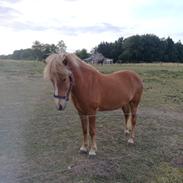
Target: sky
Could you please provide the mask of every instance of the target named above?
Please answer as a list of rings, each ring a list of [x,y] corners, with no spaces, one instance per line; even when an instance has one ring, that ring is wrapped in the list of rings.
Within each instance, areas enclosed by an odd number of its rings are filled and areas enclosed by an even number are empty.
[[[103,41],[113,42],[120,37],[127,37],[138,34],[155,34],[161,38],[170,36],[175,42],[180,40],[183,42],[183,0],[0,0],[0,54],[11,54],[14,50],[21,49],[30,48],[35,40],[37,40],[43,43],[56,44],[61,40],[65,42],[68,52],[73,52],[79,49],[85,48],[89,51]]]

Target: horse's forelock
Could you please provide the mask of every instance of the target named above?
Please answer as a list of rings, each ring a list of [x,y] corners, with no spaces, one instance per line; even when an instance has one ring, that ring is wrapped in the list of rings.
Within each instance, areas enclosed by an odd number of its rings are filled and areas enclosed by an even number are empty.
[[[66,67],[63,62],[65,60],[66,56],[66,54],[53,54],[49,56],[46,60],[47,65],[46,66],[44,70],[44,78],[47,79],[52,80],[56,79],[57,80],[58,78],[66,76],[70,74],[70,72]]]

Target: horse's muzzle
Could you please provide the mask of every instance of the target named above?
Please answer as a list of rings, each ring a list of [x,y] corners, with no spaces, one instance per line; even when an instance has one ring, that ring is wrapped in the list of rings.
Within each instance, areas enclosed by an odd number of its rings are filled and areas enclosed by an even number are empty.
[[[59,111],[63,110],[63,109],[62,105],[59,105],[58,109]]]
[[[63,111],[66,107],[66,103],[63,105],[60,104],[58,107],[58,110],[61,111]]]

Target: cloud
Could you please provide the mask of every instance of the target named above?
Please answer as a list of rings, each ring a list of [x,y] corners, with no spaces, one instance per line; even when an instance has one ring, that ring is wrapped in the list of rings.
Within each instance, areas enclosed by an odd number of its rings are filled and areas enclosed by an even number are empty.
[[[64,33],[66,35],[75,36],[82,33],[89,33],[98,34],[106,32],[119,33],[123,30],[127,29],[124,27],[117,26],[107,23],[103,23],[95,25],[87,26],[70,26],[66,25],[60,26],[49,26],[35,24],[34,22],[21,22],[14,20],[16,21],[12,21],[8,22],[4,21],[4,23],[1,22],[1,26],[8,27],[15,31],[23,31],[27,30],[32,31],[42,31],[49,30],[49,29]]]
[[[75,2],[80,0],[65,0],[63,1],[70,2]]]
[[[5,26],[3,27],[8,27],[10,22],[10,25],[16,18],[17,17],[21,15],[21,13],[14,9],[9,7],[4,6],[0,6],[0,23],[1,21],[0,27]]]
[[[102,24],[87,26],[82,26],[74,27],[70,26],[56,27],[55,29],[64,33],[68,35],[77,35],[81,33],[90,33],[97,34],[107,32],[119,33],[120,32],[124,29],[125,29],[124,27],[116,26],[113,25],[108,23],[100,23]]]
[[[181,41],[183,44],[183,32],[176,32],[178,33],[174,33],[170,36],[174,36],[172,37],[176,38],[176,41]]]
[[[0,4],[1,2],[5,3],[4,2],[12,3],[16,3],[21,0],[0,0]]]
[[[163,37],[171,36],[174,39],[179,39],[183,40],[182,32],[183,28],[183,24],[181,24],[183,17],[183,0],[178,0],[174,1],[170,0],[127,0],[91,0],[93,1],[85,0],[8,0],[0,0],[0,38],[1,42],[0,49],[0,53],[8,53],[14,49],[27,47],[27,45],[31,46],[32,42],[37,39],[42,42],[55,43],[60,40],[64,40],[69,50],[74,50],[82,48],[86,48],[89,50],[98,44],[102,41],[114,41],[120,37],[125,37],[137,34],[141,34],[152,33],[158,36]],[[11,49],[7,39],[11,40]],[[177,34],[178,31],[182,34]]]
[[[134,10],[135,13],[137,18],[145,19],[150,21],[152,19],[158,19],[162,17],[165,18],[174,17],[178,17],[183,15],[182,8],[183,10],[183,2],[182,0],[178,0],[174,2],[171,0],[160,0],[162,1],[156,0],[150,0],[145,3],[141,4],[141,5],[136,7]]]
[[[19,14],[21,13],[17,11],[17,10],[10,7],[2,6],[1,4],[0,9],[0,15],[4,15],[15,14]]]
[[[82,28],[81,26],[80,31],[83,32],[92,32],[96,33],[109,32],[120,32],[123,27],[115,26],[109,23],[103,23],[97,26],[92,26],[84,27]]]
[[[0,6],[0,14],[4,14],[5,13],[6,14],[10,12],[14,12],[15,10],[11,8],[7,7]]]
[[[16,22],[12,22],[10,25],[10,23],[6,26],[8,26],[14,30],[15,31],[23,31],[27,30],[36,31],[44,31],[48,29],[49,28],[42,26],[32,24],[34,23],[30,23],[26,22],[28,23],[24,22],[26,23],[18,22],[14,21]]]
[[[183,32],[179,32],[174,35],[181,36],[183,37]]]

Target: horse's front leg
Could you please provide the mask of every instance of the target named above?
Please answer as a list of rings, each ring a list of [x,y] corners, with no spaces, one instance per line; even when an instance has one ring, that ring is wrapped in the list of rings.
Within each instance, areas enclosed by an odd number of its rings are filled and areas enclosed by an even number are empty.
[[[87,153],[88,151],[89,142],[88,139],[88,117],[84,115],[80,115],[81,122],[83,134],[83,140],[80,150],[81,153]]]
[[[94,156],[92,155],[96,155],[97,148],[96,141],[96,115],[91,115],[93,116],[89,116],[89,131],[91,139],[91,148],[89,152],[89,155]]]

